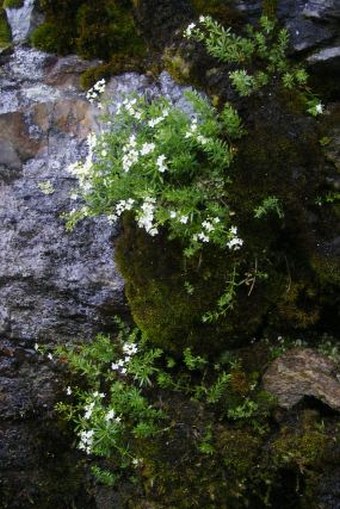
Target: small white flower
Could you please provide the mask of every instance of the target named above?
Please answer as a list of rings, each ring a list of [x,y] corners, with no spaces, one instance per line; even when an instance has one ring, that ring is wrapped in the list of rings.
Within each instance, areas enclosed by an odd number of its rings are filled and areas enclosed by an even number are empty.
[[[35,343],[34,346],[35,351],[38,351],[39,347],[39,344],[37,343]]]
[[[141,148],[140,153],[142,155],[146,155],[152,152],[155,148],[155,144],[153,143],[144,143]]]
[[[181,216],[179,218],[179,222],[183,224],[187,224],[189,217],[186,215]]]
[[[50,352],[49,354],[48,352],[47,357],[49,360],[53,360],[53,356]]]
[[[199,22],[202,23],[204,23],[205,22],[207,18],[205,16],[201,15],[199,18]]]
[[[118,219],[117,215],[113,214],[109,214],[108,216],[107,214],[107,219],[109,223],[109,224],[113,225],[112,224],[116,223],[117,219]]]
[[[315,108],[316,113],[318,114],[322,114],[323,112],[323,105],[320,103],[318,103]]]
[[[174,219],[178,216],[177,215],[176,211],[170,211],[170,214],[169,215],[171,219]]]
[[[85,405],[84,409],[85,409],[84,419],[89,420],[91,418],[95,404],[93,401],[86,405]]]
[[[108,153],[106,149],[103,149],[101,152],[101,156],[104,157],[106,157]]]
[[[72,390],[70,386],[69,385],[66,389],[66,393],[68,396],[72,394]]]
[[[209,242],[209,236],[207,235],[203,232],[202,232],[197,235],[198,240],[199,240],[206,243],[207,242]]]
[[[112,408],[105,416],[105,418],[104,418],[106,422],[108,422],[114,418],[115,416],[115,412]]]
[[[202,222],[202,227],[208,232],[210,232],[214,230],[214,228],[213,224],[209,221],[206,220]]]
[[[157,157],[156,163],[159,172],[163,173],[168,169],[166,163],[165,165],[166,156],[163,154]]]
[[[191,35],[193,30],[196,26],[196,24],[192,22],[192,23],[189,24],[185,30],[183,35],[185,36],[183,37],[190,38]]]

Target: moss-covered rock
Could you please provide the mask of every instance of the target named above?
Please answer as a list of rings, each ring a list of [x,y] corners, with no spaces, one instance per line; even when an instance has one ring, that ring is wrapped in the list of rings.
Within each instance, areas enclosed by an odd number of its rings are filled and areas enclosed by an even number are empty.
[[[3,8],[19,8],[23,6],[24,2],[24,0],[4,0],[3,4]]]
[[[9,46],[11,42],[11,32],[10,27],[8,23],[6,14],[5,10],[0,7],[0,49],[5,48]]]
[[[121,0],[101,0],[95,3],[84,0],[60,0],[56,1],[46,0],[41,0],[40,5],[45,15],[45,22],[34,31],[31,37],[32,44],[40,49],[61,54],[76,53],[85,58],[91,59],[96,58],[103,59],[108,67],[103,70],[104,74],[111,72],[121,72],[126,70],[127,62],[135,62],[141,59],[145,51],[145,46],[137,30],[133,15],[133,10],[130,2]],[[100,67],[97,72],[99,76]],[[91,81],[86,78],[85,81]]]
[[[199,257],[184,259],[182,245],[168,241],[165,234],[154,239],[137,227],[131,218],[125,217],[123,228],[117,247],[116,260],[126,283],[126,294],[135,322],[151,341],[165,349],[180,355],[185,347],[192,347],[197,353],[213,355],[236,345],[240,346],[259,327],[266,305],[260,285],[254,298],[248,298],[249,287],[243,285],[238,288],[235,280],[235,301],[232,309],[212,323],[203,322],[203,315],[208,311],[215,311],[219,299],[234,276],[237,278],[242,277],[240,267],[240,275],[235,275],[235,255],[226,253],[213,248],[206,248]]]

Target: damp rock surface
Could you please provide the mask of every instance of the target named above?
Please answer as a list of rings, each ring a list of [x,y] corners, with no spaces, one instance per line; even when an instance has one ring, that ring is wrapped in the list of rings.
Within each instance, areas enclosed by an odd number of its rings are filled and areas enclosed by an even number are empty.
[[[339,368],[334,361],[326,357],[311,349],[294,349],[285,353],[274,361],[266,372],[263,378],[264,388],[273,395],[277,397],[279,405],[285,408],[289,409],[298,403],[306,396],[313,397],[327,405],[334,410],[340,411],[340,391]]]

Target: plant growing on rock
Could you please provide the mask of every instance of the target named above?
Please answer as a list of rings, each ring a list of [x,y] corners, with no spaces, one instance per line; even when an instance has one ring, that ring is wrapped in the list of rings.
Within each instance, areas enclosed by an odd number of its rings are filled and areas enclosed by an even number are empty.
[[[267,401],[263,405],[263,395],[256,381],[248,381],[236,362],[222,365],[210,363],[206,358],[194,355],[189,348],[185,349],[181,359],[177,361],[165,354],[161,349],[152,347],[146,337],[137,329],[131,329],[117,318],[118,334],[114,340],[100,333],[90,344],[57,347],[54,357],[69,367],[72,383],[66,389],[66,401],[58,402],[56,409],[64,418],[72,423],[77,436],[77,448],[95,461],[91,471],[101,483],[112,485],[123,476],[133,476],[143,483],[143,469],[147,468],[149,444],[159,436],[163,443],[177,435],[178,423],[173,420],[172,400],[180,399],[187,405],[193,404],[203,412],[208,412],[211,418],[215,411],[219,421],[225,419],[257,428],[258,424],[271,411]],[[213,446],[215,421],[207,425],[206,433],[196,436],[195,429],[191,427],[190,440],[196,444],[197,457],[219,455]]]
[[[283,28],[279,29],[275,18],[264,15],[260,18],[258,28],[247,24],[244,36],[235,34],[230,28],[225,28],[210,16],[200,16],[198,24],[190,23],[184,32],[184,37],[203,43],[208,53],[219,61],[231,65],[228,76],[234,88],[240,96],[246,97],[275,82],[279,82],[286,90],[299,90],[304,92],[307,112],[315,116],[323,113],[323,107],[318,98],[313,95],[307,85],[308,75],[305,69],[300,65],[292,63],[287,57],[287,52],[289,44],[289,34],[287,29]]]
[[[75,163],[70,170],[79,178],[81,194],[86,200],[85,215],[105,214],[111,222],[117,221],[120,216],[129,211],[139,227],[143,229],[152,237],[157,236],[162,228],[167,230],[169,239],[179,239],[183,244],[185,255],[190,256],[201,250],[205,244],[210,243],[222,249],[233,251],[241,248],[243,241],[239,236],[234,216],[228,205],[228,169],[233,162],[234,150],[232,142],[243,134],[240,118],[230,104],[226,104],[220,114],[203,98],[193,92],[187,95],[193,109],[191,115],[186,114],[162,98],[149,102],[143,97],[126,98],[117,108],[112,127],[103,131],[98,137],[92,135],[89,140],[89,154],[85,163]],[[80,216],[77,211],[70,219],[69,224]],[[91,92],[88,98],[93,99]]]

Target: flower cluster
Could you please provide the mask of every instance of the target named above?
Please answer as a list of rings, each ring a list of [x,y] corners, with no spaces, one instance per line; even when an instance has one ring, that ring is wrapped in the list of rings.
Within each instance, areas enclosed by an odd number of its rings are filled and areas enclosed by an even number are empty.
[[[118,372],[124,376],[127,372],[127,366],[129,363],[132,357],[138,352],[138,348],[136,343],[130,342],[126,342],[125,344],[124,342],[122,349],[124,356],[123,358],[119,359],[111,364],[111,369]]]
[[[237,236],[237,228],[236,226],[232,226],[228,232],[230,239],[227,243],[227,247],[231,250],[237,250],[241,248],[243,244],[243,240]]]
[[[154,223],[154,219],[156,204],[156,199],[152,197],[146,197],[140,208],[140,213],[137,222],[138,226],[143,229],[152,236],[158,235],[158,230]]]
[[[118,115],[122,113],[122,110],[125,110],[129,116],[133,117],[137,120],[141,120],[142,116],[142,112],[139,110],[137,100],[134,96],[134,98],[128,99],[129,98],[124,99],[122,103],[118,103],[116,106],[116,114]]]
[[[80,442],[79,441],[78,447],[80,450],[84,450],[87,454],[91,454],[92,450],[93,443],[94,437],[94,431],[95,430],[92,429],[88,430],[82,430],[79,432]]]
[[[98,101],[99,96],[104,93],[106,84],[105,79],[101,79],[93,85],[93,87],[88,90],[86,94],[87,99],[90,103],[94,103],[97,99]]]
[[[89,208],[85,215],[96,215],[104,213],[112,224],[126,211],[130,211],[138,227],[144,229],[151,237],[159,234],[161,228],[165,228],[171,239],[178,238],[183,242],[183,251],[186,256],[191,256],[201,249],[205,243],[210,242],[222,248],[236,249],[242,245],[230,232],[226,237],[230,224],[229,210],[225,205],[228,199],[226,170],[232,162],[234,151],[224,139],[224,131],[228,131],[228,139],[238,138],[242,134],[241,123],[236,111],[228,104],[227,111],[217,112],[207,100],[193,92],[187,94],[190,114],[175,108],[164,97],[151,102],[142,97],[126,98],[116,106],[114,122],[110,121],[98,136],[92,134],[88,139],[88,154],[84,163],[75,163],[69,169],[79,180],[80,192]],[[232,120],[234,129],[228,128]],[[74,222],[85,214],[75,217]]]
[[[87,141],[88,150],[86,158],[84,162],[78,161],[68,166],[68,171],[78,179],[80,191],[83,195],[89,193],[92,189],[92,170],[94,155],[97,144],[97,137],[94,133],[90,133],[87,138],[86,143]]]

